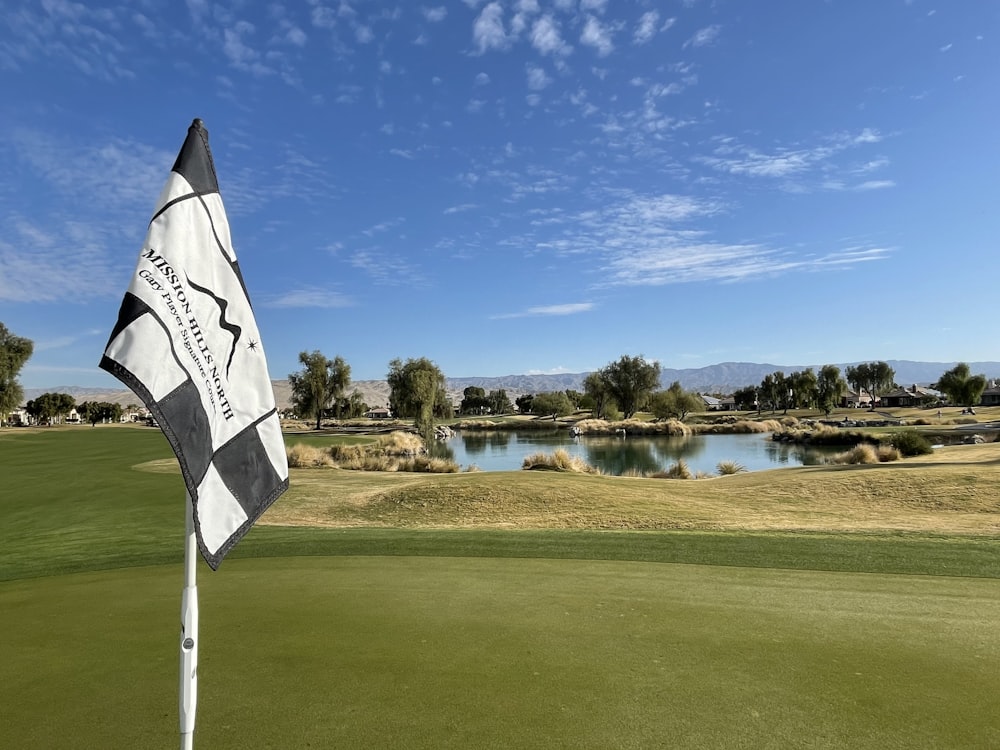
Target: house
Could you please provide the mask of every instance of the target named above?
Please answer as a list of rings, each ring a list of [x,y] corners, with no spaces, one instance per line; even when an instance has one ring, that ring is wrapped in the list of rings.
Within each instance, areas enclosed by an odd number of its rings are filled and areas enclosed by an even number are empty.
[[[376,407],[370,409],[363,415],[367,418],[372,419],[387,419],[391,418],[391,412],[388,408],[382,407]]]
[[[914,407],[935,402],[940,398],[940,392],[914,384],[907,388],[897,387],[880,397],[881,405],[887,408],[901,408]]]
[[[721,400],[715,397],[704,395],[700,396],[704,403],[705,411],[718,411],[722,409]]]
[[[858,392],[851,390],[845,391],[841,398],[840,405],[843,408],[867,408],[871,406],[872,400],[870,394],[862,389]]]
[[[981,397],[980,404],[982,406],[1000,406],[1000,386],[995,385],[984,390]]]
[[[726,396],[720,400],[720,409],[723,411],[735,411],[737,410],[735,398],[732,396]]]

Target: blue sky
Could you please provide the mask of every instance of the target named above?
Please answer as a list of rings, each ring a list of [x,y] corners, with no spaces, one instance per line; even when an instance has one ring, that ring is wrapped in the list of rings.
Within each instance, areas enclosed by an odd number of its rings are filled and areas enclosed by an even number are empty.
[[[137,257],[154,204],[193,117],[206,123],[236,247],[275,380],[297,370],[300,350],[344,356],[357,380],[383,378],[390,359],[428,356],[450,377],[589,371],[627,354],[640,354],[675,369],[739,360],[799,365],[884,359],[1000,360],[994,329],[1000,227],[1000,3],[909,0],[639,1],[607,0],[470,0],[423,4],[322,0],[275,2],[5,0],[0,16],[0,321],[36,346],[20,380],[25,387],[119,385],[96,368]]]

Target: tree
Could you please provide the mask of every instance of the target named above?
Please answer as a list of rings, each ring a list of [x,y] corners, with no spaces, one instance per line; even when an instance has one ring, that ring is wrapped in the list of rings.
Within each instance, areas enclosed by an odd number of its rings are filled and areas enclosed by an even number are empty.
[[[355,419],[364,415],[368,410],[368,405],[365,403],[364,398],[360,391],[354,390],[350,396],[343,396],[338,397],[333,405],[334,412],[338,418]]]
[[[961,361],[953,368],[944,373],[933,387],[946,394],[952,403],[969,408],[979,404],[983,392],[988,384],[984,375],[971,375],[969,365]]]
[[[17,379],[21,369],[33,352],[33,342],[26,338],[16,336],[8,330],[4,324],[0,321],[0,424],[5,423],[8,415],[20,406],[24,396],[23,390]]]
[[[893,369],[884,361],[864,363],[855,366],[848,366],[845,371],[846,380],[851,384],[860,395],[861,391],[866,391],[871,398],[871,411],[875,411],[875,405],[880,395],[893,388],[895,374]]]
[[[824,365],[820,370],[816,382],[817,404],[824,412],[827,418],[839,402],[844,392],[847,388],[847,383],[841,376],[840,369],[834,365]]]
[[[532,413],[539,415],[566,416],[572,414],[574,410],[574,406],[564,391],[554,391],[535,394],[532,403]]]
[[[304,352],[299,353],[299,362],[304,366],[300,372],[289,375],[289,381],[292,391],[292,404],[299,416],[315,416],[317,430],[321,429],[321,420],[324,411],[341,397],[350,382],[350,367],[339,355],[332,360],[325,357],[319,350],[310,353]]]
[[[44,421],[51,424],[69,413],[75,405],[75,400],[71,395],[63,393],[44,393],[35,399],[27,402],[26,409],[29,415],[40,422]]]
[[[606,416],[607,408],[613,400],[606,381],[600,371],[588,373],[583,382],[585,398],[591,402],[592,414],[595,419],[604,419]]]
[[[600,371],[606,383],[607,389],[623,413],[625,419],[629,418],[646,405],[651,394],[659,387],[661,368],[658,362],[647,362],[642,355],[635,357],[624,355],[616,362],[610,363]]]
[[[504,388],[490,391],[487,397],[487,402],[491,413],[495,415],[501,415],[509,413],[513,411],[513,407]]]
[[[448,416],[451,406],[448,400],[444,375],[434,363],[426,358],[414,359],[407,359],[405,363],[397,358],[390,361],[387,379],[390,390],[389,404],[394,414],[404,418],[414,418],[416,428],[426,439],[434,429],[434,416]]]
[[[463,394],[463,399],[460,405],[459,409],[461,413],[472,413],[481,414],[489,405],[485,389],[475,386],[469,386],[464,389]]]
[[[762,380],[758,390],[758,411],[762,405],[766,404],[772,412],[777,410],[782,401],[782,391],[788,391],[784,386],[785,377],[782,371],[777,371],[765,376]]]
[[[674,381],[668,389],[653,393],[650,399],[650,410],[657,419],[667,419],[673,417],[682,421],[691,412],[704,410],[704,401],[697,393],[685,391],[678,381]]]
[[[791,393],[790,405],[794,408],[809,408],[815,404],[817,396],[817,377],[811,367],[804,370],[792,373],[788,378],[789,389]]]
[[[76,406],[76,409],[82,420],[86,421],[93,425],[104,421],[115,422],[120,421],[122,412],[122,408],[120,404],[108,402],[97,402],[87,401]]]
[[[737,409],[748,411],[757,408],[757,387],[753,386],[749,386],[736,390],[733,394],[733,398]]]
[[[520,413],[525,414],[531,413],[532,409],[532,403],[534,398],[534,394],[525,394],[515,399],[515,403]]]

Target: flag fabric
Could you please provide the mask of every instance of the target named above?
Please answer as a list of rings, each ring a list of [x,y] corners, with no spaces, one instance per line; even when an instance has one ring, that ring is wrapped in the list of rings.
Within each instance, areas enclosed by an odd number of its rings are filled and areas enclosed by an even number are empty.
[[[259,332],[233,248],[208,142],[208,134],[200,120],[194,120],[159,199],[139,259],[100,365],[128,386],[142,401],[160,425],[177,457],[193,508],[198,547],[212,570],[288,486],[287,459]]]

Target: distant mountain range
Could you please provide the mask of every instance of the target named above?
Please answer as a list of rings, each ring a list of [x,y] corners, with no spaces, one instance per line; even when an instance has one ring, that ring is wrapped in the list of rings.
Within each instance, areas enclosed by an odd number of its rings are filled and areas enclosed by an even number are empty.
[[[778,365],[763,363],[727,362],[700,368],[678,369],[662,369],[661,382],[665,388],[676,380],[687,390],[705,393],[729,393],[746,386],[759,384],[766,375],[779,370],[787,374],[811,367],[816,371],[823,365]],[[460,402],[465,387],[476,386],[488,391],[504,389],[511,400],[523,394],[571,389],[581,391],[587,372],[544,375],[512,375],[497,377],[466,377],[445,379],[449,394],[456,403]],[[140,402],[130,390],[71,386],[57,386],[48,388],[25,388],[25,399],[30,400],[48,391],[71,394],[78,403],[85,401],[104,401],[126,405]],[[894,369],[896,382],[901,385],[930,385],[957,362],[941,363],[890,359],[887,363]],[[353,381],[348,390],[359,390],[368,406],[383,406],[388,404],[389,390],[386,381]],[[989,379],[1000,379],[1000,362],[969,362],[972,373],[985,375]],[[287,380],[274,380],[275,401],[281,408],[290,405],[291,391]],[[838,364],[842,370],[859,362]]]

